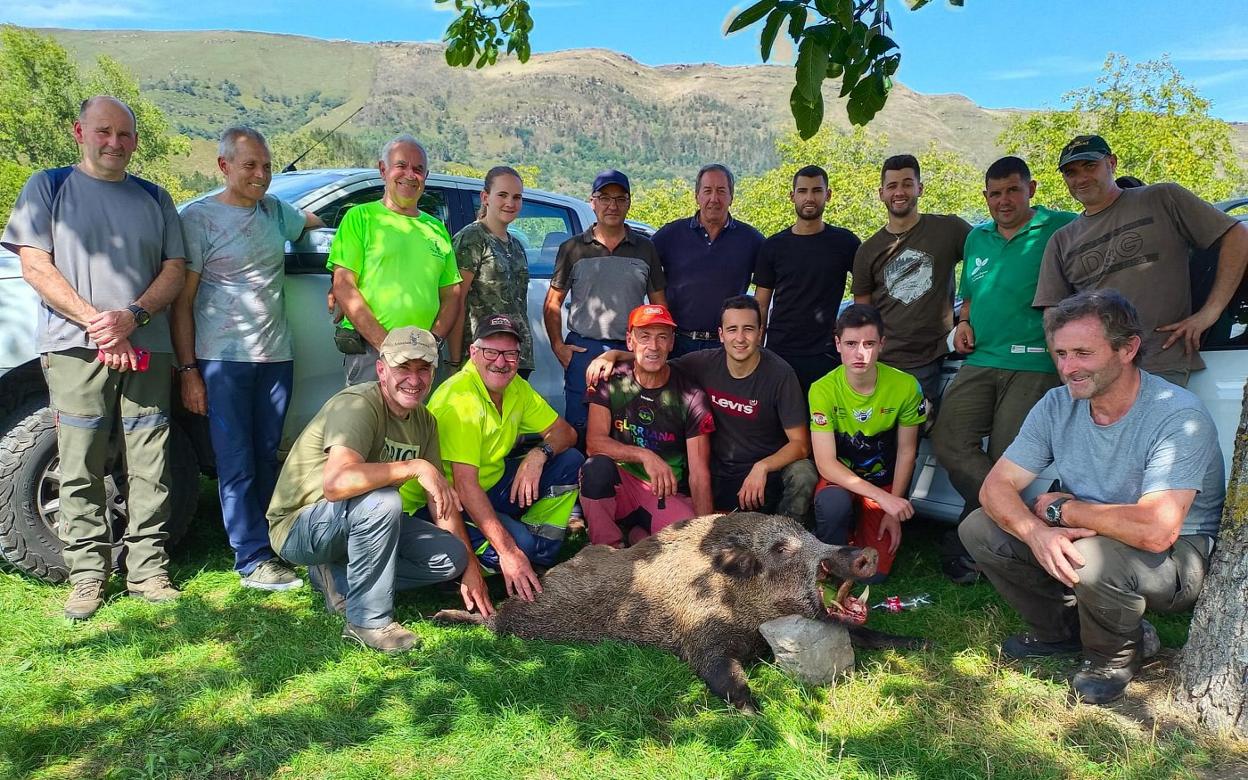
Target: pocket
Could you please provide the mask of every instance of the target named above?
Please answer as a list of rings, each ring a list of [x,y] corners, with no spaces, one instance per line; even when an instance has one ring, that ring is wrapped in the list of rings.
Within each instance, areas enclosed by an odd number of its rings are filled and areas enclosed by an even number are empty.
[[[362,336],[355,329],[339,326],[335,328],[334,342],[337,348],[343,355],[353,355],[364,354],[366,351],[366,344]]]

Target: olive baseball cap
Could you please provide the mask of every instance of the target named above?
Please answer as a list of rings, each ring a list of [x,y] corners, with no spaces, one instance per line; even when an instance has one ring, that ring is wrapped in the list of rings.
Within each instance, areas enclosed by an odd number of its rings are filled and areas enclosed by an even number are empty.
[[[519,328],[510,316],[503,314],[493,314],[482,320],[477,329],[474,339],[480,339],[500,333],[507,333],[514,336],[519,340],[523,340]]]
[[[1110,148],[1105,139],[1098,135],[1079,135],[1074,138],[1062,149],[1057,166],[1059,170],[1070,162],[1085,160],[1096,161],[1112,154]]]
[[[397,367],[411,360],[423,360],[436,367],[438,363],[438,348],[432,332],[413,326],[395,328],[388,333],[379,350],[380,357],[391,367]]]

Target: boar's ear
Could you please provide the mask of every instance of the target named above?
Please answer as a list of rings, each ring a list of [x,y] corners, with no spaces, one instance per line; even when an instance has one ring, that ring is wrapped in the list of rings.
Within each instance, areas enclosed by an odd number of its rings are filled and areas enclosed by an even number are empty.
[[[762,562],[758,558],[750,549],[736,540],[732,540],[726,545],[717,550],[712,557],[712,564],[714,568],[729,576],[742,579],[747,579],[755,576],[761,572],[763,568]]]

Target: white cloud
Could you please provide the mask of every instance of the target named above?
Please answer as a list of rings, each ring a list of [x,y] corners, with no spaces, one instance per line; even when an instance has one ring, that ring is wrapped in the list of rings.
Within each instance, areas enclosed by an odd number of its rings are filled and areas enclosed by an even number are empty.
[[[6,21],[25,26],[64,26],[68,23],[78,28],[91,22],[135,20],[151,18],[156,15],[146,2],[87,2],[83,0],[31,0],[16,7],[8,13]]]
[[[1036,59],[1031,66],[1017,69],[985,72],[981,75],[988,81],[1013,81],[1060,76],[1080,75],[1100,71],[1103,60],[1090,60],[1064,56],[1053,56]]]
[[[1177,61],[1200,62],[1225,62],[1248,61],[1248,26],[1241,25],[1221,26],[1216,33],[1204,36],[1197,42],[1184,44],[1181,48],[1173,50],[1172,58]]]
[[[1237,68],[1199,77],[1195,77],[1191,79],[1192,83],[1196,86],[1203,89],[1220,85],[1230,82],[1242,82],[1248,80],[1248,68]]]

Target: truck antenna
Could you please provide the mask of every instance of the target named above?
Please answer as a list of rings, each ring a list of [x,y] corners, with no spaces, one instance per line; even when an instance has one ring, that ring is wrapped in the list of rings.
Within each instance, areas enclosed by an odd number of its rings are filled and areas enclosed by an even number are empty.
[[[280,171],[283,173],[297,171],[296,164],[325,140],[360,112],[365,107],[363,103],[356,110],[316,141],[302,153]]]

